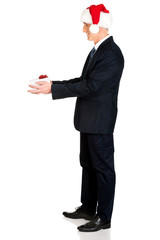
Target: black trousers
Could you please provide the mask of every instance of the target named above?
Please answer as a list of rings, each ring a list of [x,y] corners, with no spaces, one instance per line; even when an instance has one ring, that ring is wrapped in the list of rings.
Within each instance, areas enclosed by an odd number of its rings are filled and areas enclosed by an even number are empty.
[[[115,181],[114,158],[114,149],[113,134],[96,134],[84,133],[80,132],[80,163],[82,167],[82,181],[81,196],[82,208],[88,212],[93,213],[96,211],[100,218],[104,221],[111,221],[113,206],[115,187]]]

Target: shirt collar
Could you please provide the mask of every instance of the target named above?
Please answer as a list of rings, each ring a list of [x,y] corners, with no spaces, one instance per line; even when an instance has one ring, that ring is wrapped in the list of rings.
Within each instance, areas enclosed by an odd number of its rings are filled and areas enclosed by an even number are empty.
[[[107,39],[112,35],[107,35],[105,38],[101,39],[98,43],[94,45],[95,49],[96,51],[100,45]]]

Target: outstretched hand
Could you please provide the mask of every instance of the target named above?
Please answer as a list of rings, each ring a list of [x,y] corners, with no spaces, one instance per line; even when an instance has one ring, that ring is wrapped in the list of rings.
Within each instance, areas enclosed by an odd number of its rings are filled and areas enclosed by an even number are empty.
[[[51,93],[51,89],[52,81],[48,82],[44,81],[36,81],[36,83],[35,81],[36,85],[29,85],[29,87],[33,88],[33,90],[31,89],[27,91],[33,94],[38,94],[42,93],[43,94],[47,94]]]

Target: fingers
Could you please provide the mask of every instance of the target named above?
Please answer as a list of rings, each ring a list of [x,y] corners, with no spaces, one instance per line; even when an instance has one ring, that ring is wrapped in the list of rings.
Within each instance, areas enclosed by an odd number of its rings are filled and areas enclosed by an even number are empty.
[[[36,85],[38,86],[34,85],[30,85],[28,86],[34,89],[29,89],[28,92],[35,94],[39,94],[40,92],[40,86]]]
[[[36,84],[32,85],[31,83],[29,86],[30,87],[33,89],[29,89],[28,92],[35,94],[44,93],[42,94],[47,94],[51,93],[51,83],[44,81],[36,81]]]
[[[29,92],[33,94],[40,94],[41,93],[40,90],[27,90],[27,92]]]
[[[39,86],[37,85],[30,85],[28,86],[35,89],[39,89]]]

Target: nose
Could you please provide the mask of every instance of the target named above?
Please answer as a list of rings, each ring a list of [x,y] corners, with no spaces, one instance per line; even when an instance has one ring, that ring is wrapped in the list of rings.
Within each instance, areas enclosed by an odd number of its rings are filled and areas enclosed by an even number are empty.
[[[83,28],[83,32],[86,32],[86,28],[84,24]]]

